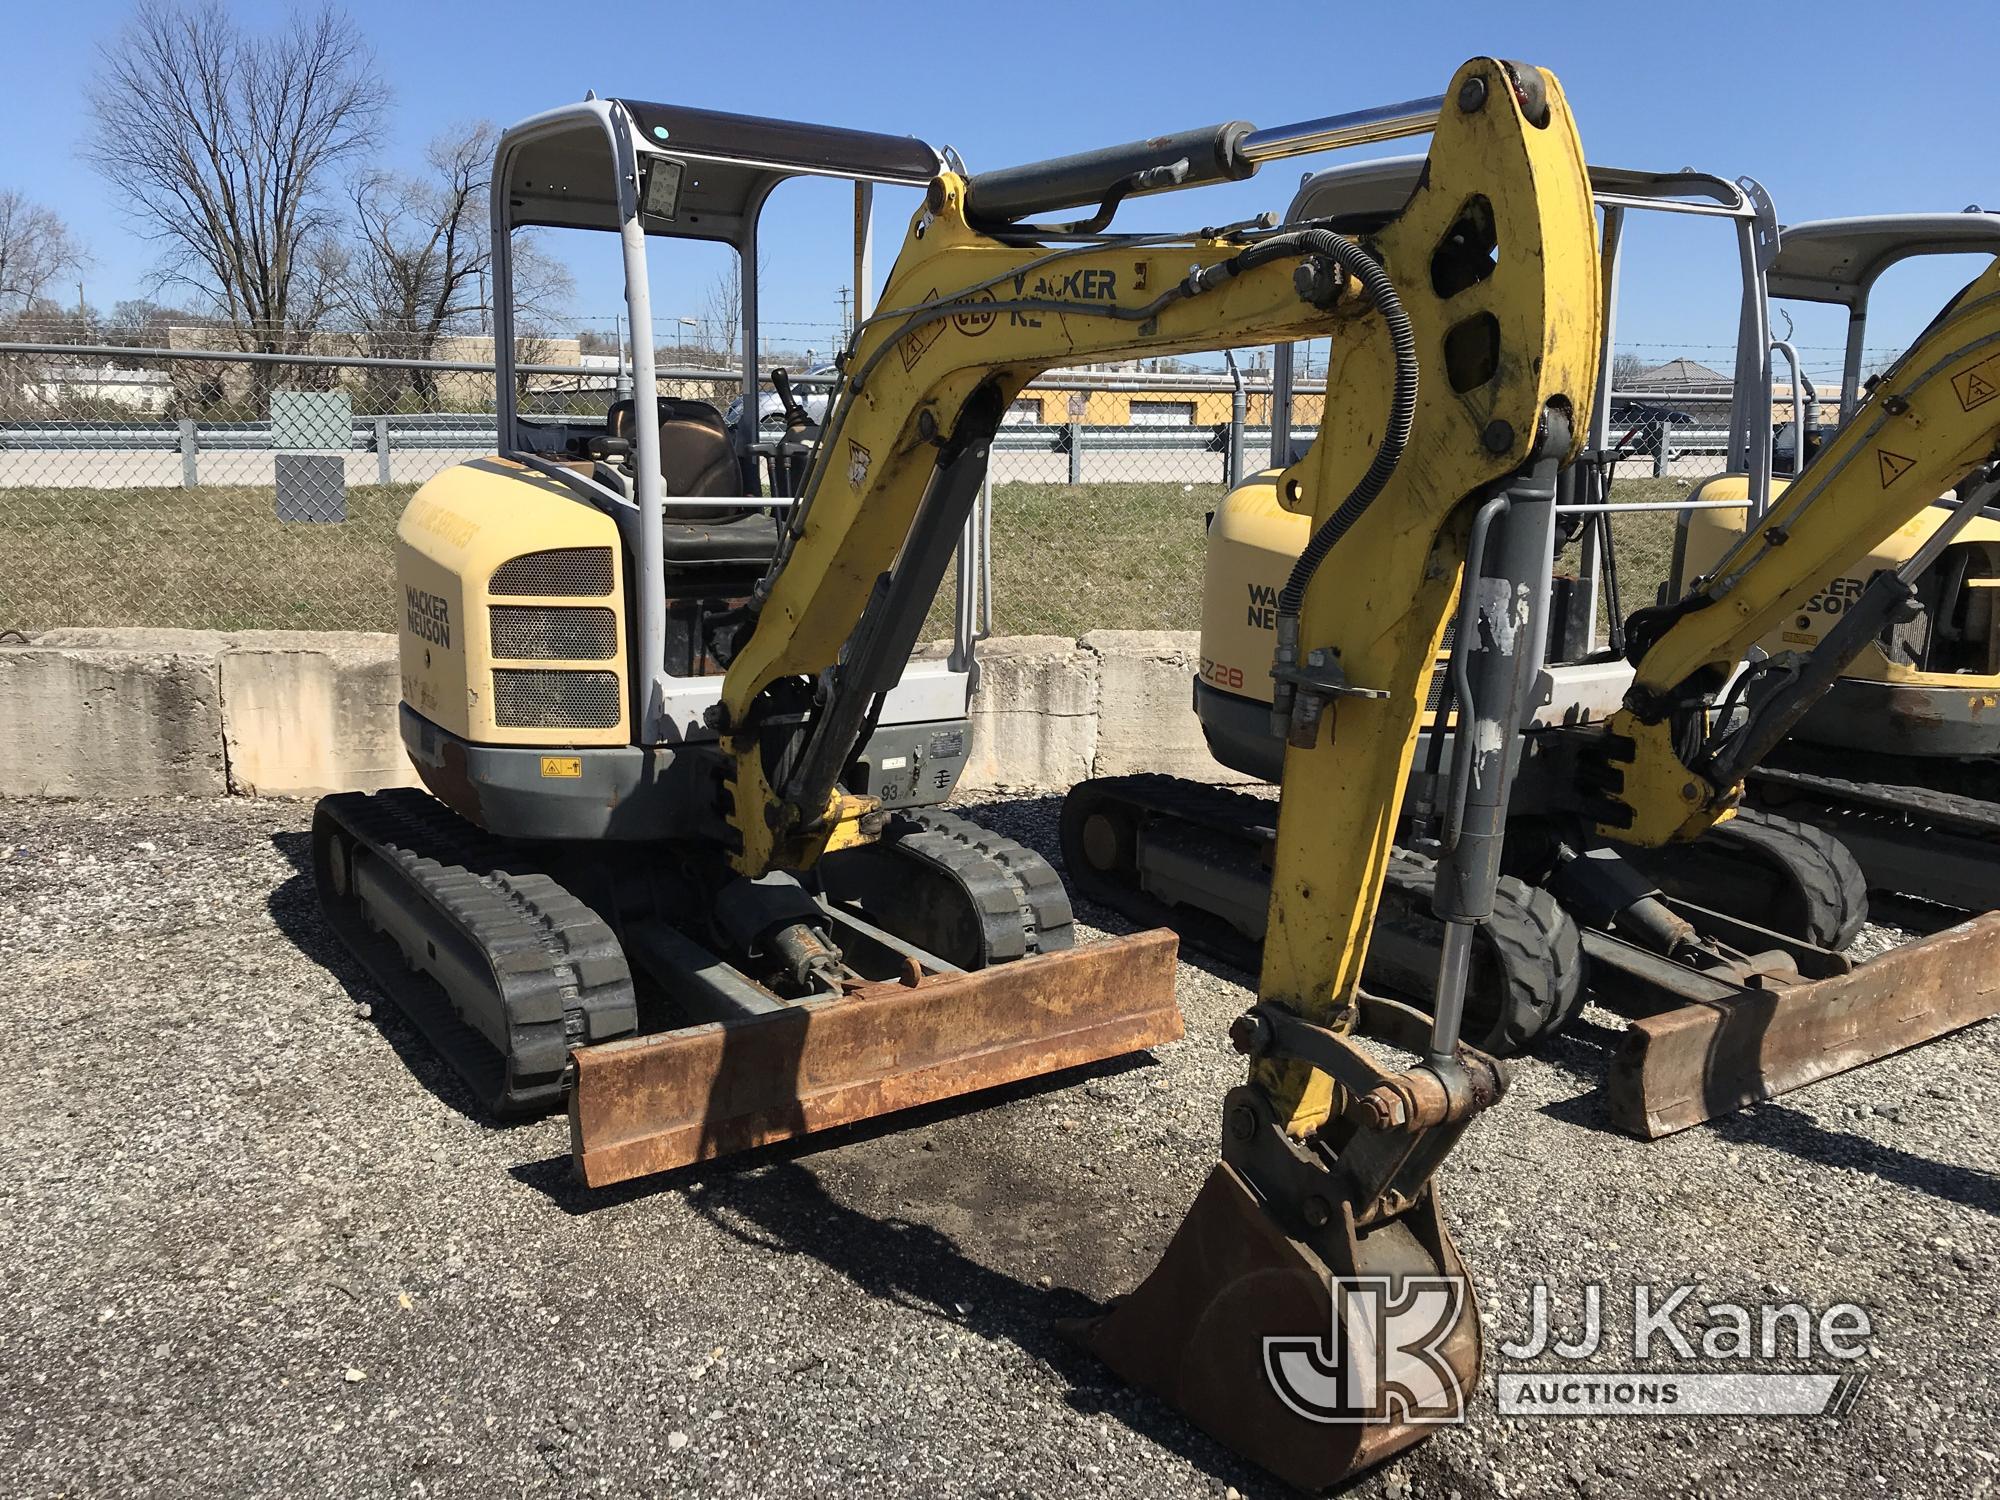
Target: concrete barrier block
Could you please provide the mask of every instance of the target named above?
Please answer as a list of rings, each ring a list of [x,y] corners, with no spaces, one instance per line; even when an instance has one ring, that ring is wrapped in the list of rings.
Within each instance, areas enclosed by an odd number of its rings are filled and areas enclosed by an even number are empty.
[[[217,658],[213,637],[183,641],[184,650],[91,648],[34,644],[0,650],[0,795],[110,798],[221,795],[227,793]]]
[[[222,714],[231,792],[243,795],[316,796],[343,790],[369,791],[417,783],[398,735],[399,672],[395,637],[359,633],[243,632],[233,635],[221,659]]]
[[[1085,634],[1080,646],[1097,659],[1099,690],[1096,745],[1090,774],[1102,776],[1155,772],[1201,781],[1242,783],[1252,780],[1222,767],[1209,752],[1192,705],[1192,683],[1199,664],[1199,632],[1100,630]]]
[[[1090,774],[1097,733],[1097,660],[1066,637],[1024,636],[990,640],[979,648],[980,678],[971,708],[974,744],[960,784],[965,790],[1065,788]]]

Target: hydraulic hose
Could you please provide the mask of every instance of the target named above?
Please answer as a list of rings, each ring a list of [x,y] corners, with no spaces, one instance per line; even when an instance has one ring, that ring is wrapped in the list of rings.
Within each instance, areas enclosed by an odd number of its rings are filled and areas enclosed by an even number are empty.
[[[1383,267],[1351,239],[1326,229],[1311,228],[1259,244],[1235,259],[1252,263],[1286,241],[1297,241],[1277,253],[1296,253],[1299,248],[1330,258],[1346,273],[1355,276],[1384,320],[1392,343],[1395,369],[1391,409],[1384,436],[1366,473],[1337,509],[1310,537],[1278,597],[1278,619],[1297,619],[1306,591],[1321,563],[1382,492],[1398,465],[1412,430],[1418,390],[1418,366],[1414,331],[1394,286]]]

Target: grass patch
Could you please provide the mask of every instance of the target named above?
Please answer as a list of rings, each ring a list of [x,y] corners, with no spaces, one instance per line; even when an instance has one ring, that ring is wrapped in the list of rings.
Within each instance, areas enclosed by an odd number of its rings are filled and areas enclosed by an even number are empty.
[[[415,486],[351,487],[347,499],[348,521],[330,524],[280,523],[272,488],[218,487],[109,490],[9,489],[0,498],[0,627],[34,629],[55,626],[158,626],[215,629],[279,628],[387,631],[395,627],[392,545],[396,522]]]
[[[348,521],[335,524],[280,523],[268,486],[111,490],[15,488],[0,496],[0,628],[130,625],[223,629],[253,628],[391,630],[396,626],[392,546],[396,521],[414,486],[354,487],[348,491]],[[1195,629],[1200,619],[1205,515],[1221,502],[1221,485],[1168,483],[1006,484],[996,486],[993,529],[996,632],[1076,636],[1092,629]],[[1673,514],[1661,512],[1614,516],[1624,608],[1650,604],[1670,562]],[[1627,500],[1673,500],[1687,493],[1675,480],[1620,480],[1615,494]],[[927,623],[931,639],[950,635],[953,606],[949,580]],[[1574,546],[1561,564],[1575,567]]]
[[[995,486],[993,513],[994,624],[997,635],[1050,634],[1075,637],[1093,629],[1191,629],[1199,627],[1206,515],[1220,503],[1224,492],[1220,484],[1140,483],[1043,484],[1009,483]],[[939,639],[950,634],[954,593],[948,581],[927,623],[926,635]]]
[[[1655,604],[1657,593],[1670,572],[1676,515],[1673,511],[1615,513],[1609,517],[1617,564],[1621,608],[1626,613]],[[1689,485],[1671,478],[1617,479],[1609,497],[1616,502],[1673,502],[1687,497]],[[1574,542],[1558,556],[1558,571],[1575,572],[1579,565],[1579,547]]]

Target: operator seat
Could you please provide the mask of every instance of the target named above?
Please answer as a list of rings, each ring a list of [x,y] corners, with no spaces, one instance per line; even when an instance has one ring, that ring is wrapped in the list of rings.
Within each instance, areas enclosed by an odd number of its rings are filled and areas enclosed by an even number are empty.
[[[672,497],[715,498],[742,496],[744,490],[737,458],[720,411],[708,402],[661,396],[657,400],[661,474],[670,506]],[[633,440],[634,402],[628,398],[615,403],[608,411],[607,424],[611,437]]]
[[[731,510],[708,507],[675,507],[676,497],[707,499],[743,497],[741,474],[726,424],[717,408],[707,402],[662,396],[658,400],[661,471],[665,492],[663,547],[669,570],[763,569],[776,550],[779,533],[777,517],[760,509]],[[628,399],[616,402],[606,415],[610,436],[632,440],[635,403]]]

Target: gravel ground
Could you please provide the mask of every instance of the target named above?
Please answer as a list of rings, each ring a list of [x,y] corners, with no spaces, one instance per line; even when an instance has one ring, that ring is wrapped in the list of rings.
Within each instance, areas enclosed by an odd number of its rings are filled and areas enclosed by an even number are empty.
[[[581,1494],[1264,1495],[1275,1487],[1058,1340],[1050,1320],[1131,1285],[1152,1263],[1214,1156],[1219,1099],[1240,1072],[1223,1031],[1247,1000],[1238,975],[1184,964],[1179,988],[1189,1036],[1151,1060],[1003,1097],[634,1190],[587,1196],[567,1183],[561,1121],[498,1129],[475,1122],[434,1058],[329,942],[300,869],[309,809],[300,803],[205,801],[139,805],[0,803],[0,1012],[14,1084],[0,1098],[0,1224],[9,1252],[0,1323],[0,1487],[7,1494]],[[1497,1335],[1526,1329],[1528,1284],[1604,1281],[1614,1310],[1634,1279],[1701,1283],[1695,1299],[1860,1301],[1875,1317],[1869,1383],[1847,1420],[1503,1420],[1483,1391],[1468,1420],[1354,1487],[1363,1495],[1982,1495],[2000,1467],[1992,1330],[2000,1326],[2000,1126],[1994,1119],[2000,1028],[1991,1024],[1667,1142],[1644,1145],[1606,1132],[1593,1091],[1613,1019],[1594,1012],[1462,1143],[1445,1172],[1446,1205]],[[1054,800],[984,805],[975,815],[1052,851]]]

